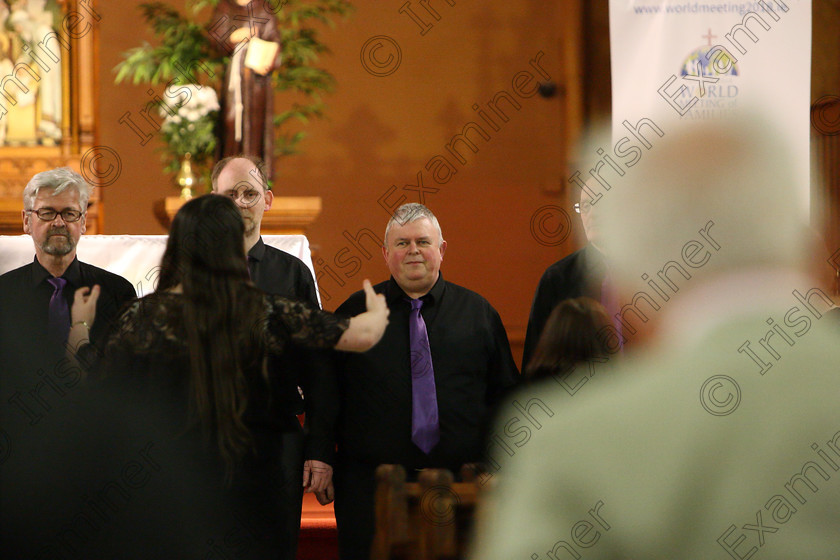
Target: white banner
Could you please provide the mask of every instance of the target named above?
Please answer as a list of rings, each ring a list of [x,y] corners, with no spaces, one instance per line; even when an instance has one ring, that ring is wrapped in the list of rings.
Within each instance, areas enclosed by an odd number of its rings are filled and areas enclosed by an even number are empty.
[[[614,143],[626,138],[643,152],[654,148],[657,140],[679,121],[722,119],[746,108],[760,112],[788,137],[795,150],[796,171],[802,190],[803,211],[807,217],[809,194],[809,163],[811,16],[811,0],[761,0],[754,2],[667,0],[610,0],[610,22],[613,126]]]

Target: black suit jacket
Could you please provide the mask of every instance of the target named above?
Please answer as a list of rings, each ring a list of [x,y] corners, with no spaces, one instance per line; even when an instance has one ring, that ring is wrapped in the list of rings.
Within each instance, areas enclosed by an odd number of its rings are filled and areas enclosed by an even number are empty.
[[[607,271],[603,255],[590,244],[583,248],[569,255],[547,268],[540,281],[534,296],[530,313],[523,354],[522,371],[525,370],[536,348],[546,322],[553,309],[563,300],[586,296],[600,301],[601,287]]]

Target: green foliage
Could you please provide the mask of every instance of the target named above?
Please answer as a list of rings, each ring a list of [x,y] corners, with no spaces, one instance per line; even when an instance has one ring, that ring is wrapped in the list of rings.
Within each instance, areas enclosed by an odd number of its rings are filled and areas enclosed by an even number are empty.
[[[170,81],[177,76],[176,66],[184,69],[191,68],[198,71],[194,82],[209,85],[214,83],[223,69],[224,60],[212,47],[212,43],[203,26],[180,15],[178,11],[160,2],[143,3],[139,6],[145,21],[160,41],[159,45],[153,46],[147,42],[122,54],[124,60],[116,66],[115,83],[121,83],[130,78],[133,84],[146,83],[153,85]],[[196,66],[195,61],[203,63]]]
[[[291,133],[283,129],[294,121],[306,124],[310,119],[323,117],[325,108],[320,95],[334,91],[335,81],[331,74],[315,66],[320,56],[330,51],[320,40],[318,30],[313,25],[334,26],[334,18],[348,16],[353,8],[348,0],[252,0],[263,4],[276,16],[281,39],[282,67],[274,73],[272,82],[275,91],[287,91],[302,95],[306,101],[276,113],[274,117],[275,135],[275,155],[282,157],[299,152],[297,146],[305,135],[302,131]],[[143,19],[156,38],[156,46],[147,42],[122,54],[124,59],[115,68],[115,84],[130,80],[134,84],[146,84],[155,85],[169,82],[179,76],[177,68],[191,68],[198,71],[193,82],[218,89],[229,57],[214,46],[215,40],[207,31],[212,24],[210,17],[219,0],[186,0],[186,15],[161,2],[144,3],[139,6]],[[165,142],[169,145],[176,138],[161,130]],[[185,79],[181,75],[179,84]]]

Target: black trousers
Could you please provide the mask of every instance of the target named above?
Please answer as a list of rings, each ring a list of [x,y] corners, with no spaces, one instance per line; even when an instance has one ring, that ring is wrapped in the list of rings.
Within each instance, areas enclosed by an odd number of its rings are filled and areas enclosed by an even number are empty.
[[[284,494],[288,497],[280,503],[283,541],[290,543],[280,558],[284,560],[294,560],[296,556],[301,519],[303,491],[304,434],[302,429],[292,432],[283,432],[282,437],[281,468],[282,472]]]
[[[375,471],[377,466],[358,462],[342,456],[337,462],[334,472],[335,500],[334,504],[338,533],[339,556],[341,560],[369,560],[375,529],[375,490],[376,486]]]
[[[229,542],[246,541],[253,537],[259,545],[253,558],[279,560],[296,560],[303,495],[302,479],[303,475],[304,437],[302,429],[281,431],[267,431],[259,433],[258,449],[262,449],[263,455],[256,458],[253,470],[245,469],[238,481],[239,487],[232,491],[238,501],[236,509],[241,514],[235,527],[245,528],[229,538]],[[243,542],[229,553],[232,558],[252,558],[246,554],[251,550]]]

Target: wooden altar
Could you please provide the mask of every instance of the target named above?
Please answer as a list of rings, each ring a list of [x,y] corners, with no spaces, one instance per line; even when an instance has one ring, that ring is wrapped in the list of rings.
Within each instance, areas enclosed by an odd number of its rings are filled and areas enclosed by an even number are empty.
[[[320,214],[322,206],[322,197],[289,197],[275,196],[270,210],[266,211],[262,220],[260,229],[262,234],[285,235],[306,235],[306,229]],[[158,202],[155,208],[155,213],[161,224],[168,229],[171,222],[177,212],[186,201],[180,197],[172,196]]]

